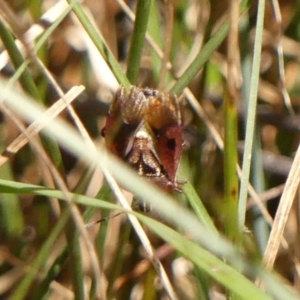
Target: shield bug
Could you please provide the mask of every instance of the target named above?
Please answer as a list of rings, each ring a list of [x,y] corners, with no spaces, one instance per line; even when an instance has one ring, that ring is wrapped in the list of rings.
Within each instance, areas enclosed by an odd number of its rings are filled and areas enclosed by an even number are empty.
[[[119,157],[137,171],[139,175],[153,182],[165,190],[170,191],[174,190],[178,192],[182,192],[182,186],[183,182],[176,180],[176,175],[183,149],[183,126],[181,112],[176,95],[171,95],[153,89],[145,88],[140,88],[132,86],[128,91],[122,85],[117,91],[111,104],[105,126],[102,131],[107,147],[111,152]],[[140,200],[139,209],[144,211],[149,210],[149,207]]]

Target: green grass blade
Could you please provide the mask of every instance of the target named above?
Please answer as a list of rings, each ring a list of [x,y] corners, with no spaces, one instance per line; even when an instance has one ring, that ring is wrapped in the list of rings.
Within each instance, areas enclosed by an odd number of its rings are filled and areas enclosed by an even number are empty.
[[[160,24],[157,20],[157,16],[159,15],[159,6],[158,8],[159,3],[156,1],[151,1],[150,13],[149,15],[148,26],[147,30],[149,34],[159,47],[162,49],[163,45],[163,37]],[[152,70],[154,79],[156,83],[158,83],[160,75],[160,73],[162,65],[162,61],[161,59],[156,52],[150,47],[149,47],[152,63]]]
[[[130,87],[130,82],[124,74],[120,66],[100,35],[91,22],[82,8],[80,4],[77,0],[68,0],[68,4],[69,3],[73,5],[73,10],[76,15],[93,42],[96,47],[108,65],[115,76],[119,83],[126,87]]]
[[[136,84],[139,75],[140,63],[142,55],[145,38],[150,9],[151,4],[151,0],[139,0],[137,2],[135,23],[134,24],[133,34],[131,38],[131,43],[127,63],[127,77],[132,84]]]
[[[42,266],[44,266],[52,250],[52,247],[58,238],[59,234],[64,230],[65,225],[69,217],[69,213],[65,212],[61,217],[44,244],[40,250],[37,256],[34,261],[30,266],[30,269],[26,276],[24,277],[9,299],[14,300],[19,300],[24,299],[24,295],[26,295],[31,285],[35,279],[38,273]]]
[[[217,230],[213,222],[206,209],[196,191],[194,187],[188,179],[188,169],[189,171],[190,167],[188,164],[186,159],[183,159],[180,165],[179,176],[180,180],[186,180],[186,182],[183,187],[184,193],[187,198],[188,201],[193,210],[203,225],[207,228],[214,231],[217,234]]]
[[[243,299],[271,299],[268,295],[261,291],[251,282],[240,273],[228,265],[224,263],[216,256],[205,250],[194,242],[187,239],[179,233],[156,221],[138,213],[134,212],[135,215],[161,237],[175,247],[179,251],[196,264],[202,270],[206,272],[210,276],[227,287],[231,291],[239,295],[244,291]],[[64,199],[62,192],[41,187],[35,185],[13,182],[4,180],[0,180],[0,188],[7,192],[13,192],[22,194],[26,194],[30,193],[56,197],[60,199]],[[257,268],[251,263],[244,261],[244,263],[238,262],[238,257],[234,256],[234,261],[240,269],[241,265],[254,275],[256,273],[266,279],[270,290],[273,285],[278,285],[278,280],[269,275],[265,272]],[[78,203],[89,206],[114,209],[119,207],[116,205],[112,204],[85,196],[79,195],[73,195],[73,199]],[[279,284],[281,293],[293,297],[285,299],[297,299],[292,292],[287,289],[283,284]],[[215,239],[215,234],[211,232],[203,230],[198,226],[195,232],[201,231],[201,235],[208,235],[210,240]],[[218,252],[226,256],[227,249],[219,244]],[[38,260],[41,264],[42,257]],[[175,218],[179,221],[182,219]],[[180,226],[183,226],[182,221]],[[253,298],[254,296],[259,298]]]
[[[24,61],[23,57],[15,43],[14,37],[13,36],[9,30],[2,21],[0,18],[0,35],[1,39],[3,42],[14,67],[17,69],[22,65]],[[22,73],[20,77],[20,82],[24,90],[30,95],[34,98],[39,99],[40,99],[39,93],[34,81],[30,72],[27,68],[24,68]]]
[[[9,55],[13,64],[16,69],[20,68],[23,71],[20,75],[20,81],[22,86],[26,92],[42,104],[42,101],[35,83],[30,72],[27,68],[23,57],[15,43],[15,41],[12,35],[0,19],[0,34],[1,38],[5,45]],[[42,137],[42,142],[56,167],[60,170],[61,174],[64,174],[64,170],[61,156],[60,151],[57,144],[49,139]]]
[[[34,51],[35,53],[46,43],[50,36],[58,26],[65,18],[70,12],[72,9],[72,5],[69,5],[61,14],[50,27],[46,29],[44,33],[40,36],[38,40],[34,46]],[[10,79],[10,83],[14,84],[19,78],[27,68],[29,61],[27,58],[18,68]]]
[[[1,227],[7,236],[12,237],[20,237],[24,229],[24,220],[20,203],[18,196],[14,194],[5,194],[0,188],[0,211]],[[0,178],[8,180],[13,180],[13,176],[12,171],[9,165],[7,164],[1,166],[0,171]],[[4,149],[3,145],[0,145],[1,150]]]
[[[237,218],[238,220],[238,193],[239,181],[236,169],[238,162],[237,142],[238,134],[237,130],[238,126],[238,122],[236,102],[229,93],[229,91],[225,91],[225,127],[224,150],[224,176],[225,202],[224,200],[225,218],[224,223],[227,237],[233,241],[238,239],[239,232],[238,227]]]
[[[68,253],[66,245],[65,244],[62,248],[60,253],[53,264],[49,269],[47,272],[45,277],[42,282],[40,282],[37,288],[31,296],[31,300],[35,300],[46,299],[42,297],[45,297],[49,292],[49,287],[52,281],[56,279],[62,269],[62,267],[66,261],[68,257]]]
[[[265,0],[260,0],[258,5],[258,9],[256,29],[255,39],[254,46],[254,52],[251,77],[250,90],[246,127],[245,144],[242,167],[242,171],[241,184],[239,196],[238,220],[239,228],[244,228],[245,219],[246,213],[246,206],[248,191],[248,186],[250,173],[251,163],[252,149],[254,134],[256,112],[257,100],[258,87],[259,81],[262,41],[264,26]]]
[[[204,46],[200,53],[196,57],[184,73],[176,82],[172,88],[171,93],[177,94],[181,94],[184,88],[188,86],[188,85],[208,60],[212,54],[221,44],[225,38],[228,33],[229,27],[229,23],[227,20],[221,27]],[[248,0],[245,0],[241,2],[240,8],[241,14],[245,12],[248,8]]]
[[[158,222],[144,216],[140,219],[165,240],[171,244],[187,258],[196,264],[197,267],[204,271],[217,281],[228,288],[232,292],[241,297],[241,299],[250,299],[248,300],[259,299],[261,300],[266,299],[273,299],[266,294],[240,273],[232,268],[210,253],[187,239],[177,232]]]
[[[253,185],[255,189],[259,194],[265,191],[265,182],[263,166],[262,150],[261,145],[260,136],[258,131],[256,131],[255,134],[253,148],[253,174],[256,175],[252,177],[253,179]],[[270,232],[269,224],[267,224],[265,219],[257,207],[254,207],[250,210],[253,217],[253,231],[257,241],[258,247],[260,249],[260,253],[263,254],[267,245],[268,240]]]

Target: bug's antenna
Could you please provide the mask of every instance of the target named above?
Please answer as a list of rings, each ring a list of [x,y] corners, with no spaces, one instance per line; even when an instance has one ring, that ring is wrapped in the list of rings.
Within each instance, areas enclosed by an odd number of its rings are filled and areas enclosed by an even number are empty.
[[[112,219],[120,215],[126,213],[124,212],[121,212],[117,213],[111,216],[100,219],[89,223],[85,224],[85,227],[88,228],[92,226],[107,220]]]

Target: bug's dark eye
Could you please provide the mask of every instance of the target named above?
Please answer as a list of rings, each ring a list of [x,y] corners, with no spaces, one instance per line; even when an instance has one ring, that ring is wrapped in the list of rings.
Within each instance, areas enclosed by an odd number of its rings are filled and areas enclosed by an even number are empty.
[[[156,90],[153,90],[148,88],[144,88],[146,89],[143,89],[143,92],[146,97],[152,96],[156,96],[160,93]]]
[[[176,145],[175,139],[169,139],[167,142],[167,147],[170,149],[174,150]]]
[[[102,128],[101,132],[101,136],[104,137],[105,137],[106,133],[106,128],[104,128],[106,127]]]

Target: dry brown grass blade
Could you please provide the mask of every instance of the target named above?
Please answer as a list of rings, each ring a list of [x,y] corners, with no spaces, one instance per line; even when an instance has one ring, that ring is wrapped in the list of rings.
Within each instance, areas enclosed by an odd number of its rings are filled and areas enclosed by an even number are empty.
[[[294,159],[289,175],[287,179],[279,205],[277,211],[273,224],[269,239],[264,255],[263,262],[266,267],[270,269],[273,267],[283,235],[284,230],[294,198],[298,188],[300,179],[300,167],[299,169],[300,161],[300,146],[299,146]]]
[[[70,192],[64,180],[61,176],[59,172],[53,164],[44,149],[37,143],[31,141],[31,137],[27,134],[27,130],[17,116],[2,102],[0,102],[0,107],[3,112],[13,121],[20,130],[26,139],[30,142],[32,147],[39,156],[51,173],[55,182],[57,187],[61,190],[64,195],[64,197],[68,204],[72,217],[81,236],[83,240],[87,250],[89,254],[89,258],[91,263],[91,267],[96,286],[99,288],[98,292],[102,299],[106,300],[106,296],[103,283],[107,281],[103,273],[101,272],[100,267],[93,243],[91,240],[87,231],[80,211],[70,195]],[[49,116],[46,121],[42,118],[39,118],[35,121],[41,123],[40,130],[49,122]],[[73,87],[81,92],[84,88],[83,86]],[[76,97],[67,97],[73,100]],[[101,278],[102,283],[100,286],[99,282]],[[61,99],[64,101],[66,99]]]
[[[158,90],[162,89],[165,84],[165,81],[167,73],[167,65],[170,59],[171,52],[172,48],[172,41],[174,22],[174,9],[172,1],[166,0],[164,8],[165,8],[166,21],[166,25],[164,37],[165,38],[164,49],[164,55],[162,61],[161,69],[160,72],[160,76],[158,86]]]
[[[71,88],[68,93],[54,104],[37,120],[30,125],[26,130],[26,135],[22,133],[4,150],[0,156],[0,166],[4,164],[10,157],[19,151],[22,147],[28,143],[28,137],[31,138],[35,135],[48,123],[63,111],[85,88],[82,86],[76,86]],[[41,120],[43,120],[43,124],[41,124]]]
[[[284,189],[284,184],[277,186],[266,191],[258,195],[262,202],[264,202],[264,203],[282,195],[282,193]],[[255,204],[254,200],[251,197],[248,201],[247,205],[247,209],[248,209],[252,208]]]
[[[230,16],[230,27],[228,36],[227,57],[227,85],[228,91],[231,97],[236,101],[240,100],[240,90],[242,83],[242,75],[240,61],[239,38],[238,40],[239,32],[239,18],[240,14],[239,9],[239,1],[231,0],[230,3],[229,18]]]
[[[279,4],[278,0],[272,0],[271,2],[273,9],[275,20],[275,24],[276,34],[275,39],[273,35],[273,39],[277,42],[276,44],[276,48],[278,63],[279,81],[279,85],[284,102],[289,112],[292,116],[295,116],[295,113],[291,103],[291,100],[286,88],[285,83],[284,57],[283,56],[283,48],[281,40],[282,34],[283,36],[282,29],[282,18]]]
[[[32,269],[30,265],[25,266],[23,261],[15,256],[11,253],[6,248],[0,247],[0,255],[3,261],[12,266],[14,268],[8,272],[0,277],[0,294],[2,295],[6,293],[22,279],[24,275]],[[69,289],[65,287],[57,281],[51,281],[50,287],[55,294],[62,297],[67,300],[68,299],[74,299],[74,293]],[[43,279],[44,275],[42,273],[38,273],[36,278]]]
[[[184,93],[187,98],[189,102],[189,103],[196,113],[201,119],[202,120],[212,136],[216,144],[221,151],[223,151],[224,147],[224,143],[222,138],[220,134],[217,130],[213,123],[210,120],[208,116],[205,111],[192,93],[189,89],[185,89]],[[257,193],[251,184],[249,184],[248,187],[248,191],[251,197],[257,206],[258,206],[266,220],[269,224],[272,224],[273,220],[269,213],[260,199],[259,195]],[[241,176],[241,171],[240,166],[237,166],[237,171],[240,178]]]
[[[119,84],[115,76],[111,70],[108,64],[98,50],[91,38],[87,33],[83,27],[82,23],[78,19],[76,15],[72,11],[71,16],[74,24],[78,30],[78,34],[80,34],[83,41],[86,47],[88,54],[89,59],[91,63],[90,64],[96,79],[98,82],[99,86],[104,87],[111,91],[116,91],[119,85]],[[87,16],[92,24],[94,24],[94,28],[97,29],[96,21],[88,7],[83,6],[84,11]],[[103,34],[98,30],[99,37]]]
[[[145,232],[137,218],[134,215],[128,214],[128,217],[131,223],[147,253],[150,260],[157,272],[161,280],[163,285],[171,300],[175,300],[178,299],[166,272],[163,266],[155,252],[146,233]],[[103,169],[103,172],[107,181],[111,188],[115,196],[123,207],[129,211],[132,210],[126,199],[120,189],[114,178],[112,176],[107,170]]]
[[[130,280],[137,278],[141,276],[145,273],[151,268],[151,264],[149,260],[148,259],[144,259],[137,264],[132,271],[120,277],[114,282],[114,286],[115,290],[117,290],[121,289],[124,284]],[[175,252],[175,250],[172,246],[168,244],[165,244],[156,249],[156,254],[159,258],[161,260],[167,258],[167,257]]]
[[[0,2],[0,10],[2,9],[7,17],[9,24],[19,39],[19,40],[16,40],[16,44],[20,46],[21,48],[25,46],[27,49],[28,53],[33,61],[41,70],[45,76],[51,86],[55,89],[57,93],[60,97],[64,97],[64,93],[52,75],[47,68],[34,52],[32,48],[28,48],[29,44],[35,41],[35,39],[45,31],[45,27],[39,24],[33,24],[23,35],[22,29],[20,25],[17,21],[17,16],[9,8],[6,4]],[[67,9],[69,5],[66,1],[63,0],[56,3],[41,16],[40,22],[46,22],[50,24],[54,23],[59,16]],[[66,102],[69,113],[77,127],[79,131],[87,143],[91,145],[93,144],[87,132],[73,108]],[[7,58],[7,60],[4,59],[0,65],[4,67],[4,64],[8,63],[8,57],[6,56],[5,51],[0,54]],[[24,44],[21,45],[20,41]]]
[[[296,212],[295,213],[296,219],[296,231],[297,233],[295,237],[295,242],[292,248],[293,253],[295,258],[294,265],[295,263],[295,268],[293,274],[294,285],[296,289],[296,290],[300,291],[300,242],[300,238],[299,234],[300,230],[300,201],[299,197],[300,193],[299,186],[298,188],[297,195],[295,200],[293,204],[292,211]]]
[[[3,14],[7,16],[7,20],[10,26],[22,41],[18,40],[15,41],[17,46],[22,50],[25,46],[21,42],[28,44],[32,43],[37,38],[46,30],[42,25],[38,24],[34,24],[22,35],[22,29],[20,25],[16,20],[18,20],[17,16],[11,11],[1,0],[1,9],[7,11],[7,13]],[[68,7],[68,3],[64,0],[61,0],[56,3],[42,15],[40,19],[44,22],[51,24],[56,21],[60,14]],[[9,62],[9,58],[6,49],[0,53],[0,69],[1,71],[8,62]]]

